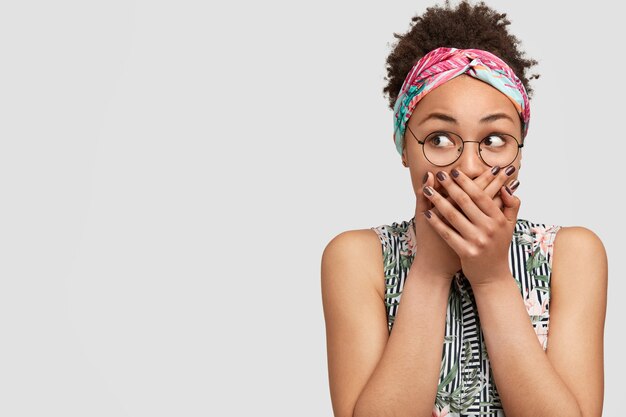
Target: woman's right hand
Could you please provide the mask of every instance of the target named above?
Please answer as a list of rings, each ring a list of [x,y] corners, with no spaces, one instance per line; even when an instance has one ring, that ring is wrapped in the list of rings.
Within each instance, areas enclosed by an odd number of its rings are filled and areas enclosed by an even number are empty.
[[[423,187],[428,186],[436,189],[433,173],[427,172],[428,177],[416,194],[416,206],[414,219],[416,240],[415,245],[415,254],[411,268],[415,268],[421,272],[430,276],[434,276],[438,279],[446,280],[451,282],[454,276],[461,268],[461,264],[460,259],[456,253],[429,223],[424,214],[427,210],[439,214],[433,207],[432,203],[423,193]]]
[[[429,210],[440,217],[448,226],[452,227],[433,205],[429,199],[423,194],[423,187],[429,186],[446,196],[445,190],[435,179],[434,173],[428,172],[426,181],[419,190],[416,196],[416,205],[414,221],[416,236],[416,252],[412,266],[416,265],[419,270],[445,280],[451,281],[456,273],[462,269],[460,259],[456,253],[437,232],[430,225],[423,212]],[[483,190],[487,190],[502,210],[503,204],[499,194],[499,189],[488,190],[488,186],[492,183],[493,175],[491,169],[487,169],[479,177],[474,180]],[[445,198],[463,213],[451,197]]]

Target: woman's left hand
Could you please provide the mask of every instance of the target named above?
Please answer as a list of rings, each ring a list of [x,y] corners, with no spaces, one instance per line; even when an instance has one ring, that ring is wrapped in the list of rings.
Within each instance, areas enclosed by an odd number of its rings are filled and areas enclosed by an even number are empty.
[[[496,173],[491,183],[483,190],[461,171],[454,168],[450,174],[440,170],[437,178],[462,211],[458,209],[449,201],[431,187],[432,195],[423,190],[425,195],[452,226],[446,225],[443,220],[431,211],[431,216],[428,222],[459,256],[464,274],[472,285],[488,284],[510,274],[509,261],[509,247],[517,220],[521,200],[507,191],[504,185],[510,178],[503,168]],[[504,207],[500,209],[488,192],[498,187]]]

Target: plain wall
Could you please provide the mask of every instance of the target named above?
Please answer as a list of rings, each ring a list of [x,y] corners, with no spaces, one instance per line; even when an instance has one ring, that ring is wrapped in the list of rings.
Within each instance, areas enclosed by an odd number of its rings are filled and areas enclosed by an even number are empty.
[[[339,232],[407,220],[413,215],[414,197],[408,173],[392,143],[392,114],[383,95],[385,64],[395,32],[405,33],[412,17],[434,2],[290,1],[239,2],[107,0],[87,2],[62,0],[6,2],[0,15],[2,72],[0,140],[0,414],[10,416],[294,416],[331,416],[320,283],[320,264],[323,247]],[[523,199],[519,217],[550,224],[587,226],[602,238],[609,256],[609,295],[605,342],[605,416],[619,415],[622,406],[621,378],[624,374],[622,321],[626,309],[621,250],[624,233],[621,170],[626,149],[622,123],[626,89],[622,81],[624,28],[621,3],[603,0],[586,3],[500,0],[487,3],[510,16],[511,28],[529,57],[539,60],[531,120],[517,194]]]

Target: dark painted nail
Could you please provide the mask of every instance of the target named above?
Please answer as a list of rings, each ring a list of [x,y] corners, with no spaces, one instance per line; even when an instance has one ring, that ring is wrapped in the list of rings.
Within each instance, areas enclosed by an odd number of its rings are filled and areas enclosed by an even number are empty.
[[[505,172],[507,176],[510,176],[514,171],[515,173],[516,168],[514,166],[510,166],[506,168]]]
[[[519,185],[520,184],[519,180],[515,179],[510,183],[508,187],[512,190],[516,190],[516,189]]]
[[[424,191],[427,196],[432,196],[433,194],[433,189],[431,187],[427,186],[423,188]]]
[[[501,166],[494,166],[491,171],[493,175],[497,175],[501,168],[499,167]]]
[[[446,179],[446,175],[443,171],[439,171],[436,175],[437,177],[440,181],[444,181]]]
[[[505,186],[506,191],[511,195],[512,195],[512,191],[510,190],[508,186]]]
[[[456,178],[460,175],[459,174],[458,170],[454,169],[451,170],[451,175],[455,178]]]
[[[430,219],[431,217],[431,212],[428,210],[424,212],[425,216]]]
[[[426,173],[423,178],[423,184],[427,182],[428,178],[428,173]]]

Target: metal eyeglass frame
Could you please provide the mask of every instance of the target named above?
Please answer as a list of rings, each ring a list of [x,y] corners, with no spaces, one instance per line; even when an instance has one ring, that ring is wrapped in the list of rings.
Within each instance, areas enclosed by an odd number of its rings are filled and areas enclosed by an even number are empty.
[[[484,160],[481,153],[482,152],[480,144],[485,140],[488,136],[484,138],[480,141],[464,141],[462,137],[456,133],[442,130],[433,131],[426,136],[428,136],[434,133],[445,133],[454,135],[460,138],[462,143],[462,149],[456,159],[450,163],[445,165],[436,164],[431,161],[426,155],[424,148],[425,141],[420,141],[414,134],[410,128],[408,124],[406,126],[412,135],[421,146],[422,144],[422,150],[425,158],[432,164],[436,166],[443,167],[448,166],[453,164],[462,156],[464,149],[464,144],[470,142],[474,143],[478,143],[478,151],[480,159],[489,167],[493,167]],[[512,137],[517,143],[517,151],[515,156],[512,161],[507,164],[501,166],[507,166],[511,164],[516,159],[519,154],[519,149],[523,147],[524,143],[520,144],[518,140],[513,135],[501,133],[496,133],[499,135],[504,135]]]

